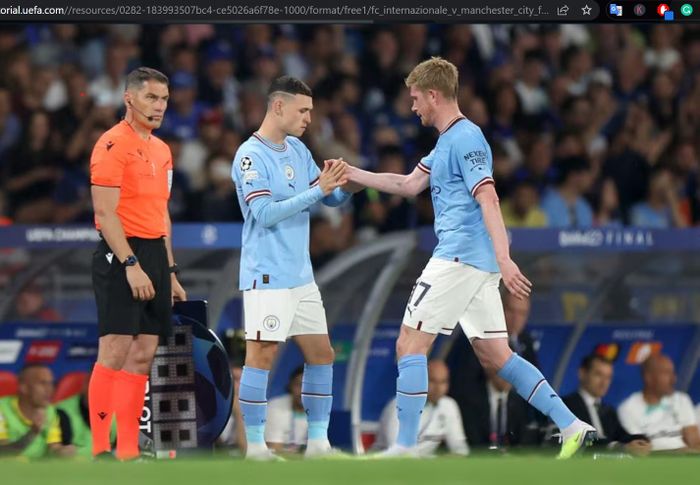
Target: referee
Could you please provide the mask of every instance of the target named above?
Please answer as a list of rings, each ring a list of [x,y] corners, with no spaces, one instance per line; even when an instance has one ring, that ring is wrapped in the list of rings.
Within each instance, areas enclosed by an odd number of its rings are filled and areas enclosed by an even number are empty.
[[[167,207],[172,180],[172,158],[169,146],[150,133],[161,126],[169,97],[168,78],[157,70],[141,67],[128,73],[124,98],[126,114],[124,119],[101,136],[93,149],[90,166],[92,200],[95,213],[95,222],[102,239],[93,255],[92,276],[98,312],[99,340],[98,357],[90,381],[88,394],[90,422],[93,438],[93,456],[111,452],[110,431],[113,413],[117,420],[117,459],[126,460],[138,457],[139,423],[144,404],[146,383],[160,336],[167,336],[171,331],[172,301],[186,300],[186,294],[176,277],[177,271],[170,242],[171,222]]]

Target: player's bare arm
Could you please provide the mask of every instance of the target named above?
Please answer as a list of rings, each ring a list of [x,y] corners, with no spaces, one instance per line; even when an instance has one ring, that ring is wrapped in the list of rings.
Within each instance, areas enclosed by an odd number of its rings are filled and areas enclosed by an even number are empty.
[[[388,173],[380,173],[378,174],[363,170],[356,167],[348,166],[347,174],[349,182],[355,183],[384,192],[405,197],[414,197],[426,189],[429,185],[429,174],[417,168],[407,175]]]
[[[103,236],[109,247],[114,253],[118,260],[122,262],[133,252],[127,240],[121,223],[116,212],[120,197],[120,187],[106,187],[93,185],[91,189],[94,211]],[[149,278],[138,263],[126,268],[126,277],[131,288],[134,299],[145,301],[153,299],[155,295],[155,291]]]
[[[475,197],[480,205],[485,225],[493,243],[497,262],[500,269],[504,283],[509,292],[521,299],[528,298],[531,292],[532,284],[522,273],[510,256],[508,238],[502,216],[498,197],[493,184],[483,184],[477,190]]]

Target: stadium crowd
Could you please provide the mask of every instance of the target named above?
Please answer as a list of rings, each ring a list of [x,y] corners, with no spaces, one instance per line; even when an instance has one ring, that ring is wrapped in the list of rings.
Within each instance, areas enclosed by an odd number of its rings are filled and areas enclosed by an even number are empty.
[[[124,75],[139,64],[161,69],[170,76],[171,103],[159,134],[171,146],[176,169],[170,210],[174,221],[238,221],[241,217],[229,171],[235,150],[259,124],[265,112],[265,89],[272,79],[283,72],[306,80],[314,90],[313,121],[304,137],[318,161],[336,156],[361,167],[406,173],[433,147],[437,133],[422,127],[412,112],[403,80],[409,70],[428,55],[441,55],[459,66],[461,81],[459,100],[462,111],[483,129],[492,147],[496,182],[507,225],[534,227],[578,227],[628,225],[657,228],[690,226],[700,222],[698,167],[700,120],[700,28],[676,24],[579,26],[438,25],[354,26],[324,25],[155,25],[31,25],[0,28],[0,195],[0,224],[87,222],[91,217],[87,164],[96,138],[123,115]],[[318,209],[314,222],[312,251],[317,262],[375,234],[432,223],[429,193],[409,201],[367,190],[355,197],[352,210]]]

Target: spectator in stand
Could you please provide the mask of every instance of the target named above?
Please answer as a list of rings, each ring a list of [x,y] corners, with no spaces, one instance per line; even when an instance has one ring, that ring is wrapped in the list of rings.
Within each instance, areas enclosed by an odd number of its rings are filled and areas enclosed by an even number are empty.
[[[8,320],[12,321],[51,322],[59,321],[61,317],[57,310],[48,305],[43,289],[40,283],[34,281],[30,283],[18,293],[15,299],[14,311],[10,315]]]
[[[403,84],[407,69],[426,56],[440,54],[456,63],[462,80],[458,94],[459,107],[489,136],[497,191],[504,206],[519,206],[533,194],[519,183],[531,179],[537,186],[541,205],[554,227],[576,227],[570,219],[587,202],[557,199],[552,210],[565,219],[552,218],[546,205],[556,186],[559,162],[576,156],[588,160],[590,185],[583,193],[593,210],[592,225],[603,227],[631,224],[632,206],[646,201],[652,173],[660,166],[671,171],[680,218],[688,225],[700,222],[700,184],[696,140],[700,126],[700,42],[700,35],[687,25],[613,26],[554,25],[535,28],[523,25],[384,26],[374,27],[271,25],[262,24],[225,28],[207,25],[137,26],[31,24],[0,29],[0,145],[0,185],[6,196],[9,214],[20,222],[64,222],[81,219],[82,182],[75,184],[82,166],[85,142],[97,126],[112,126],[119,116],[128,64],[153,65],[172,73],[171,108],[160,132],[182,147],[175,161],[173,209],[176,220],[198,220],[207,185],[206,161],[219,154],[231,160],[239,143],[260,125],[267,108],[263,92],[269,80],[280,73],[300,76],[314,89],[314,121],[308,128],[309,145],[320,158],[342,157],[359,167],[375,166],[384,146],[401,146],[405,164],[412,166],[434,146],[436,134],[422,128],[411,110]],[[430,192],[418,196],[414,204],[417,224],[432,224]],[[333,222],[317,219],[318,236],[326,229],[329,255],[338,250]],[[364,227],[376,232],[389,230],[381,221],[362,221]],[[671,213],[669,227],[685,227]],[[62,207],[52,213],[50,205],[57,196]],[[49,113],[48,136],[42,120]],[[66,184],[68,195],[54,189]]]
[[[197,100],[197,85],[195,77],[186,71],[178,71],[171,77],[169,86],[170,90],[169,109],[168,114],[164,119],[161,127],[158,131],[159,135],[167,137],[176,137],[184,141],[193,140],[199,136],[199,121],[205,109],[204,104]]]
[[[5,189],[11,204],[10,210],[11,216],[17,223],[46,223],[52,220],[53,203],[51,198],[60,174],[60,161],[59,156],[52,145],[52,133],[49,115],[43,111],[34,111],[30,117],[25,134],[20,144],[8,156],[8,161],[4,164],[5,180]]]
[[[506,227],[522,227],[535,228],[546,227],[548,223],[547,217],[539,205],[539,196],[535,183],[530,180],[524,180],[516,184],[512,192],[510,197],[501,204],[501,210]]]
[[[125,88],[126,76],[128,68],[128,52],[125,46],[120,44],[112,44],[107,48],[105,64],[105,73],[90,83],[88,90],[91,97],[98,106],[108,106],[118,110],[123,104],[123,96]]]
[[[592,181],[589,161],[582,157],[571,157],[560,161],[557,165],[559,170],[558,184],[556,188],[548,189],[544,195],[541,204],[542,208],[547,216],[550,226],[561,228],[587,228],[593,226],[593,211],[584,196],[591,187]]]
[[[355,225],[358,229],[358,237],[366,240],[374,237],[378,234],[411,228],[413,215],[412,204],[404,198],[387,194],[372,189],[368,189],[357,193],[353,199],[355,219]],[[377,170],[382,172],[406,174],[406,165],[401,148],[397,146],[386,146],[380,152]]]
[[[630,220],[633,226],[661,229],[676,227],[685,227],[688,226],[680,211],[678,196],[671,172],[667,168],[659,167],[652,172],[646,201],[638,203],[632,207]]]
[[[10,225],[12,224],[12,220],[8,217],[7,212],[7,207],[6,198],[4,192],[0,189],[0,227]]]
[[[20,138],[22,130],[19,118],[13,113],[11,103],[11,96],[10,92],[7,88],[0,86],[0,173],[2,172],[4,164],[6,160],[6,154],[16,145]]]
[[[599,188],[599,193],[595,199],[595,205],[594,225],[598,227],[620,227],[622,224],[617,189],[612,179],[606,177],[602,182]]]
[[[207,187],[204,193],[201,205],[201,219],[208,222],[219,222],[242,221],[242,217],[238,202],[235,185],[231,183],[231,161],[223,156],[215,155],[209,159],[206,165],[206,170],[208,177]]]

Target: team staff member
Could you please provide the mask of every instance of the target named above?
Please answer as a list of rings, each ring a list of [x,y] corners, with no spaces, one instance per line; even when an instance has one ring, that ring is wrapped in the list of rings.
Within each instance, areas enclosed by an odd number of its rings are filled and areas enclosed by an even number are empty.
[[[117,459],[131,459],[138,456],[139,419],[143,409],[146,383],[159,338],[170,333],[173,300],[183,300],[187,297],[176,277],[177,271],[170,241],[171,223],[167,207],[172,179],[172,157],[168,146],[151,133],[162,124],[169,96],[168,77],[153,69],[141,67],[128,74],[124,96],[126,114],[124,119],[101,136],[93,150],[90,167],[95,223],[103,238],[93,256],[93,284],[98,309],[99,341],[98,358],[91,377],[88,396],[94,455],[110,452],[110,426],[113,412],[117,420]]]
[[[63,446],[61,430],[56,409],[51,403],[51,398],[54,392],[54,379],[52,371],[46,365],[30,364],[23,368],[19,374],[18,395],[0,398],[0,456],[19,456],[32,459],[49,456],[60,457],[72,457],[77,450],[71,445]]]

